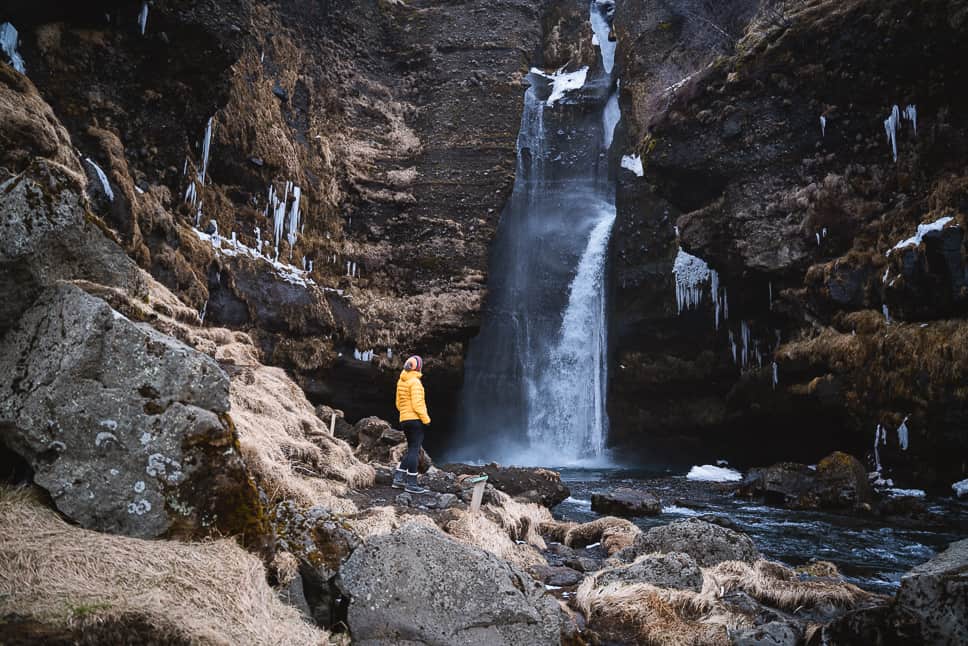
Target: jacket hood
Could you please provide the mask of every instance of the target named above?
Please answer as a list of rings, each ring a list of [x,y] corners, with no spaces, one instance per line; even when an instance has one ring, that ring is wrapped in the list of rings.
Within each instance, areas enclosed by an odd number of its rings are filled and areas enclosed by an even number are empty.
[[[415,378],[422,378],[422,372],[416,371],[409,371],[405,370],[401,372],[399,379],[403,381],[408,381]]]

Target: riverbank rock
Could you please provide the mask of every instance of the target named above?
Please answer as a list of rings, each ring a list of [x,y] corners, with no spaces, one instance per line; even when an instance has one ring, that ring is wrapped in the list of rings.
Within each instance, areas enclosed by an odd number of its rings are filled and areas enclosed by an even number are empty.
[[[751,539],[745,534],[717,525],[695,519],[686,519],[663,526],[653,528],[635,538],[633,548],[636,554],[648,554],[653,552],[666,553],[680,552],[692,557],[701,567],[711,566],[724,561],[740,561],[751,563],[757,558],[757,551]]]
[[[63,282],[45,292],[0,343],[0,425],[5,426],[2,441],[31,465],[35,483],[47,490],[61,513],[86,528],[147,538],[175,534],[209,533],[210,528],[226,533],[255,532],[261,524],[261,504],[241,458],[238,442],[229,419],[229,379],[213,359],[144,324],[129,321],[101,300]]]
[[[872,503],[873,495],[864,467],[855,457],[842,452],[834,452],[821,460],[814,469],[802,464],[786,462],[751,470],[743,484],[742,493],[751,496],[762,496],[765,502],[796,509],[842,509]]]
[[[356,440],[349,443],[354,445],[357,457],[368,462],[385,464],[395,468],[399,463],[406,450],[406,437],[403,431],[393,428],[390,423],[374,416],[361,419],[354,425],[350,434]],[[432,460],[425,450],[421,446],[419,458],[418,471],[425,474],[432,465]]]
[[[600,494],[593,494],[591,498],[591,509],[600,514],[626,517],[647,516],[652,516],[660,514],[662,508],[659,499],[651,493],[627,488],[620,488],[609,492]]]
[[[603,586],[617,582],[630,584],[639,583],[647,583],[657,587],[678,589],[698,592],[702,589],[703,575],[695,559],[687,554],[679,552],[672,552],[663,554],[647,554],[637,558],[633,563],[604,570],[596,575],[596,586]]]
[[[557,602],[527,575],[490,553],[459,543],[430,527],[409,523],[391,533],[374,537],[355,551],[340,571],[338,586],[349,600],[347,621],[355,643],[371,646],[410,643],[434,643],[460,645],[483,644],[521,644],[550,645],[559,643],[563,616]]]
[[[581,572],[566,566],[535,565],[530,568],[529,571],[535,579],[549,586],[564,587],[574,586],[581,582],[584,576]]]
[[[444,464],[440,469],[462,475],[475,475],[484,474],[488,475],[488,483],[511,496],[527,502],[534,502],[552,508],[567,498],[571,491],[562,483],[558,472],[548,469],[536,467],[504,467],[495,463],[479,466],[456,463]]]
[[[895,602],[895,612],[914,617],[920,627],[920,637],[927,643],[968,643],[968,538],[951,544],[945,551],[923,564],[914,568],[903,577]]]

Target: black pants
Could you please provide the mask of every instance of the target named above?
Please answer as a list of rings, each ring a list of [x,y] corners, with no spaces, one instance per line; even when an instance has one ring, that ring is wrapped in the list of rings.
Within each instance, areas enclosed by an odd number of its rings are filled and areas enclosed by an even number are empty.
[[[424,435],[424,424],[419,420],[409,420],[401,423],[401,427],[405,434],[408,446],[407,451],[400,464],[399,469],[404,470],[412,474],[416,474],[418,470],[420,451]]]

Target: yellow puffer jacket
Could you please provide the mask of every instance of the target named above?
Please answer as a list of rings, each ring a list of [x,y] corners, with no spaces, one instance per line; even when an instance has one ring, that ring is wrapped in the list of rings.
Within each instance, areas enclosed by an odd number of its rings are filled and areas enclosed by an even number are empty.
[[[400,422],[419,419],[425,425],[431,422],[426,406],[424,389],[421,382],[422,373],[415,371],[403,371],[398,379],[396,391],[396,406],[400,414],[399,418]]]

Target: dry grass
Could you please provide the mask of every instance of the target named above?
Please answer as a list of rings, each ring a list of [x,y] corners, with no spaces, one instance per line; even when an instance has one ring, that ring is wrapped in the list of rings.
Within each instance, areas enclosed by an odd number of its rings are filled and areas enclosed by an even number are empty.
[[[404,524],[409,522],[413,522],[425,525],[429,527],[438,528],[435,522],[429,516],[417,514],[398,514],[396,508],[388,506],[370,508],[358,514],[343,519],[345,524],[364,541],[371,537],[390,533]]]
[[[307,505],[320,504],[337,513],[352,513],[356,511],[352,502],[340,497],[350,488],[371,486],[376,476],[373,468],[357,460],[349,446],[341,440],[330,436],[324,423],[319,419],[302,391],[281,369],[256,365],[243,367],[232,379],[230,392],[231,414],[236,426],[244,459],[272,501],[294,499]]]
[[[540,528],[545,525],[554,521],[550,512],[546,507],[533,503],[522,503],[515,500],[503,492],[495,490],[494,494],[498,504],[489,504],[485,506],[485,510],[496,519],[498,523],[507,533],[512,540],[524,541],[530,545],[541,550],[547,549],[547,545],[541,535]]]
[[[453,510],[453,515],[457,517],[446,524],[445,531],[457,540],[483,549],[523,569],[536,565],[546,564],[546,560],[530,545],[526,543],[519,544],[512,540],[505,529],[496,522],[483,513],[474,514],[461,510]]]
[[[794,570],[770,561],[759,560],[751,565],[737,561],[727,561],[703,570],[703,586],[700,592],[660,588],[646,583],[628,583],[616,582],[598,587],[600,573],[586,579],[576,592],[575,603],[596,629],[617,630],[627,639],[631,638],[637,643],[668,646],[729,643],[727,631],[752,626],[752,618],[739,612],[721,600],[723,595],[740,590],[764,605],[787,611],[803,608],[829,613],[850,609],[882,598],[837,579],[800,580]],[[824,572],[837,572],[827,567]]]
[[[849,583],[833,579],[800,580],[795,571],[780,564],[764,560],[758,560],[751,565],[737,561],[727,561],[703,570],[704,578],[703,594],[708,598],[710,594],[741,590],[762,603],[778,608],[791,611],[799,607],[812,608],[827,612],[850,608],[862,603],[878,600],[879,596],[865,591]]]
[[[641,530],[628,520],[615,517],[607,516],[572,527],[565,532],[563,543],[570,547],[583,547],[598,542],[602,543],[602,546],[610,556],[616,552],[631,545],[635,537]]]
[[[123,626],[133,621],[147,626],[160,641],[189,641],[196,644],[254,644],[303,645],[327,643],[327,633],[305,623],[296,609],[283,604],[266,582],[266,574],[261,562],[231,540],[197,543],[144,540],[105,534],[70,526],[36,500],[29,491],[0,488],[0,615],[17,614],[51,626],[95,631],[99,625],[107,623]]]

